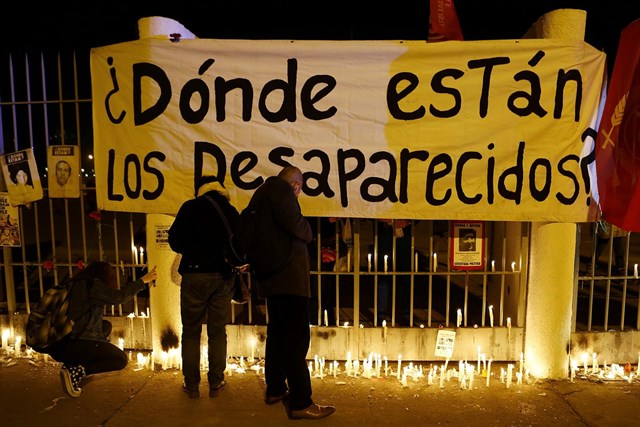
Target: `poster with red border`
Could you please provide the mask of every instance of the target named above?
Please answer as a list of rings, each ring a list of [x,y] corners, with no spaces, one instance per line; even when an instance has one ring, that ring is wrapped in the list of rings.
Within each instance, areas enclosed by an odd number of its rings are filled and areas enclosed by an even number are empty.
[[[484,270],[485,246],[485,221],[450,221],[450,228],[449,249],[450,258],[449,262],[452,270]]]

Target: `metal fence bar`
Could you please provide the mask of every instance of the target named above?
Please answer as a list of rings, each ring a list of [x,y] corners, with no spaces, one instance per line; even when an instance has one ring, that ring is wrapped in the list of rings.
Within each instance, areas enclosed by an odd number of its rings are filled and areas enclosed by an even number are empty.
[[[379,291],[383,284],[389,287],[391,325],[397,325],[406,307],[400,304],[408,290],[408,325],[414,326],[422,314],[418,309],[426,307],[426,326],[432,328],[434,316],[449,328],[452,310],[461,307],[464,311],[464,326],[472,326],[479,313],[478,325],[486,326],[487,306],[495,306],[499,297],[499,326],[503,326],[506,312],[508,276],[521,283],[525,278],[513,268],[509,272],[506,231],[502,233],[501,242],[493,237],[507,223],[499,222],[491,223],[492,231],[485,236],[485,248],[491,248],[502,268],[499,272],[489,268],[486,250],[484,271],[464,273],[444,269],[443,258],[437,267],[435,254],[446,256],[446,251],[436,245],[436,221],[411,221],[411,256],[409,272],[398,266],[400,253],[394,236],[389,263],[391,270],[384,272],[382,266],[382,252],[377,220],[371,220],[362,231],[359,227],[366,219],[356,219],[354,244],[349,248],[353,266],[347,271],[322,271],[320,219],[315,219],[317,225],[316,262],[319,268],[311,274],[317,282],[314,287],[318,295],[318,310],[314,318],[321,325],[325,306],[330,303],[335,312],[334,320],[337,326],[353,310],[352,320],[364,318],[366,310],[372,309],[372,316],[366,314],[367,320],[379,327],[379,312],[386,301]],[[26,254],[24,245],[19,251],[3,248],[3,265],[8,309],[16,311],[15,280],[25,284],[25,305],[29,311],[29,288],[33,288],[36,275],[40,293],[44,292],[44,284],[53,277],[53,282],[57,284],[64,267],[70,275],[77,262],[77,232],[81,232],[82,260],[87,261],[95,248],[101,261],[116,254],[116,264],[126,263],[118,244],[130,239],[132,247],[135,243],[135,214],[129,212],[129,229],[118,227],[117,214],[113,219],[115,242],[113,248],[110,237],[102,234],[106,219],[97,219],[87,224],[85,216],[93,207],[89,198],[96,194],[92,178],[93,170],[82,170],[80,201],[64,199],[64,221],[54,220],[60,206],[49,198],[41,210],[36,201],[31,210],[19,207],[21,236],[26,228],[36,247],[36,256]],[[50,143],[73,143],[74,136],[65,129],[74,129],[76,143],[80,153],[88,154],[92,141],[88,140],[83,118],[84,106],[90,106],[91,99],[81,99],[81,81],[84,62],[73,52],[71,59],[59,53],[47,58],[42,52],[34,62],[29,55],[8,57],[8,90],[1,97],[5,123],[13,129],[2,129],[6,152],[19,150],[25,138],[23,130],[27,131],[30,146],[36,150],[40,134],[44,135],[44,145],[48,148]],[[575,326],[589,330],[616,324],[623,330],[631,326],[640,327],[640,289],[636,290],[638,280],[629,273],[631,260],[638,257],[637,233],[627,234],[624,262],[625,272],[612,272],[614,245],[609,240],[606,272],[601,276],[596,275],[596,231],[594,226],[592,238],[591,271],[577,277],[580,300],[576,304],[575,312],[587,313],[587,321],[577,322]],[[372,249],[372,272],[361,268],[360,254],[368,253],[369,243]],[[58,262],[57,256],[64,250],[56,242],[56,233],[66,235],[66,262]],[[51,235],[51,254],[43,254],[41,236]],[[417,258],[418,248],[427,253],[426,271],[422,271]],[[126,271],[134,281],[141,265],[132,261]],[[29,79],[32,67],[42,87],[42,100],[39,93],[40,88]],[[53,271],[45,271],[42,264],[50,255],[53,259]],[[340,234],[339,221],[333,224],[338,252]],[[336,296],[334,301],[325,301],[328,288]],[[137,315],[142,301],[135,298],[133,306]],[[74,222],[77,203],[79,201],[80,221]],[[417,234],[418,223],[424,226],[425,234]],[[44,225],[39,222],[48,212],[50,218]],[[52,85],[57,92],[50,96],[47,85]],[[348,292],[345,286],[352,280],[353,289]],[[73,78],[68,80],[66,73],[70,68]],[[352,297],[354,307],[346,307]],[[248,315],[251,323],[252,312],[250,308]],[[39,107],[44,108],[40,119]],[[500,262],[496,253],[501,250]],[[370,232],[365,239],[363,231]]]

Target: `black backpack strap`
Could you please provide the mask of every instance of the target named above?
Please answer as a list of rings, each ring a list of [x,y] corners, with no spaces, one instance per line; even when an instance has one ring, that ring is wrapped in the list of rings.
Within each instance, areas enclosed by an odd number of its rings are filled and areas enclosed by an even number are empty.
[[[206,194],[203,196],[214,206],[223,222],[227,231],[228,237],[231,238],[232,234],[231,229],[226,217],[217,202],[210,196]]]

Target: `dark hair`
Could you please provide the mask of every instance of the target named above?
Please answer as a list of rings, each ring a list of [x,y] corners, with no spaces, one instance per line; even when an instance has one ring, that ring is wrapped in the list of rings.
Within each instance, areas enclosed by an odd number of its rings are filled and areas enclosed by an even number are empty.
[[[97,279],[101,281],[111,288],[116,289],[117,285],[115,268],[112,265],[105,261],[93,261],[86,266],[86,268],[77,273],[70,281],[75,281],[89,279]]]

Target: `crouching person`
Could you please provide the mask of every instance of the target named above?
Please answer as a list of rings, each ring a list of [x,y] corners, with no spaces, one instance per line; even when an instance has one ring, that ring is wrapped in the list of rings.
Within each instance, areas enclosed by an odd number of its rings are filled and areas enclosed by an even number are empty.
[[[73,283],[68,310],[69,318],[76,319],[72,331],[62,339],[51,346],[48,351],[49,355],[57,361],[63,363],[60,374],[63,390],[72,397],[79,397],[82,391],[80,385],[83,378],[89,375],[120,370],[127,366],[128,360],[126,353],[106,339],[109,331],[104,331],[103,314],[106,304],[122,304],[131,300],[141,291],[147,288],[150,283],[155,286],[157,275],[155,267],[144,276],[118,289],[115,268],[105,261],[95,261],[69,279]]]

